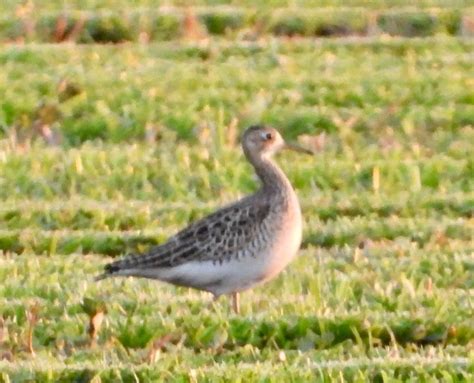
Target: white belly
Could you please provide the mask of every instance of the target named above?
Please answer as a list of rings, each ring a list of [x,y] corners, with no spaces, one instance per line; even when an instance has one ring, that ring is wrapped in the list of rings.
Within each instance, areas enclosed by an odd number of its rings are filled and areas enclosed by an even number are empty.
[[[167,271],[163,270],[163,280],[167,280],[171,282],[178,280],[183,280],[183,285],[187,285],[208,291],[217,296],[247,289],[265,280],[265,276],[268,268],[268,260],[263,255],[255,258],[249,256],[239,260],[235,259],[220,264],[209,261],[201,262],[192,262],[180,265]]]

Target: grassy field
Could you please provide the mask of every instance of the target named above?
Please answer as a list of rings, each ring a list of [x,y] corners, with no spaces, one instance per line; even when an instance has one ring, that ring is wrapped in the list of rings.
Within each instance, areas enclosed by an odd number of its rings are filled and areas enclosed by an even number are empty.
[[[465,17],[473,12],[471,1],[426,0],[414,5],[406,1],[273,1],[256,9],[250,1],[199,1],[193,9],[178,0],[158,9],[154,1],[115,2],[105,1],[37,2],[23,5],[7,0],[0,5],[0,198],[0,382],[231,381],[423,381],[468,382],[474,379],[474,40],[460,28]],[[184,225],[226,203],[255,190],[256,181],[239,148],[238,135],[247,125],[258,122],[273,124],[287,137],[317,151],[313,158],[285,152],[277,159],[298,191],[305,220],[303,246],[296,261],[276,280],[241,295],[242,315],[234,315],[226,298],[212,305],[208,294],[144,280],[107,280],[96,284],[92,279],[111,258],[159,244]],[[57,26],[61,16],[89,20],[73,40],[61,45]],[[155,23],[144,40],[135,27],[136,19]],[[135,15],[119,24],[125,7]],[[164,14],[178,19],[177,25],[162,19]],[[333,29],[352,20],[349,29]]]

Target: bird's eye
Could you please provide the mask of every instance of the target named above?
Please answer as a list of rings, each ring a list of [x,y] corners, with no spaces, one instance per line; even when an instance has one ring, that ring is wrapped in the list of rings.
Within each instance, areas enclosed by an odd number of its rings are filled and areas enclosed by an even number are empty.
[[[275,137],[274,136],[271,132],[265,132],[262,134],[262,138],[267,141],[271,140]]]

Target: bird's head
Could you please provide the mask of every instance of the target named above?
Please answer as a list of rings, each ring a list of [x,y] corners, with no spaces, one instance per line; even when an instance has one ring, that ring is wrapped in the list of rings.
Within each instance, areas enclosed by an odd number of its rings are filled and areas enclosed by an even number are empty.
[[[295,144],[285,142],[283,138],[277,130],[271,127],[260,125],[256,125],[247,128],[242,137],[242,145],[245,153],[248,158],[263,157],[268,157],[281,150],[282,149],[289,149],[308,154],[313,154],[312,152]]]

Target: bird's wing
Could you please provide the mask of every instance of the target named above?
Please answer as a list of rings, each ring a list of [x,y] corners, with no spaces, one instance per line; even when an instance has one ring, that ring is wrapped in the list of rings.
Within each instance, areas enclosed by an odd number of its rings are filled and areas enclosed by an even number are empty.
[[[160,268],[173,267],[191,261],[210,261],[222,263],[236,254],[246,246],[256,240],[258,230],[262,229],[265,219],[270,212],[270,202],[262,200],[257,203],[238,203],[219,210],[210,215],[199,220],[179,232],[162,245],[152,247],[146,253],[131,255],[105,266],[106,274],[111,274],[121,270],[135,268]]]

